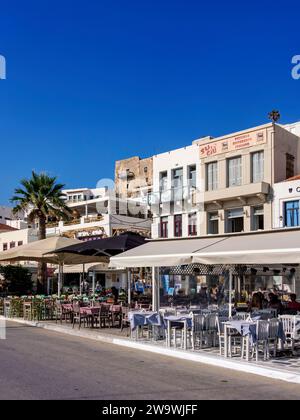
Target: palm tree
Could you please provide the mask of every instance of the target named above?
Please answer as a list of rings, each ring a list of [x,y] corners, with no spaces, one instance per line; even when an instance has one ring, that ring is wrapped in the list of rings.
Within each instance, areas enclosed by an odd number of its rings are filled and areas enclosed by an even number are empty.
[[[11,199],[11,201],[15,206],[12,212],[17,213],[24,210],[28,215],[28,220],[32,222],[38,221],[38,238],[41,240],[46,238],[46,224],[49,217],[54,217],[61,220],[68,220],[71,215],[71,211],[65,203],[64,199],[64,195],[62,191],[64,185],[56,182],[58,178],[49,176],[45,173],[38,174],[32,170],[32,177],[29,179],[22,179],[20,183],[21,187],[15,189],[15,194]],[[47,267],[45,263],[40,263],[38,269],[38,280],[40,285],[44,285],[47,277]]]
[[[268,114],[268,118],[274,123],[278,122],[281,117],[281,115],[279,111],[277,110],[273,110]]]

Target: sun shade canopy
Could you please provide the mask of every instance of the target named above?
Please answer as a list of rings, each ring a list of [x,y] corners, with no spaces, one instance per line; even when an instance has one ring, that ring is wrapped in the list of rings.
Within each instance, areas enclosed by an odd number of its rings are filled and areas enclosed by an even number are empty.
[[[80,240],[56,236],[54,236],[46,239],[29,243],[0,253],[0,263],[5,261],[8,262],[31,261],[42,262],[57,264],[65,263],[66,264],[75,264],[93,262],[97,262],[99,259],[84,256],[80,256],[66,253],[55,254],[57,250],[70,245],[80,244]]]
[[[218,236],[178,240],[158,240],[149,242],[140,247],[111,258],[111,267],[167,267],[191,264],[193,263],[210,264],[261,264],[300,263],[300,229],[293,229],[291,230],[282,230],[251,234],[236,234],[224,236]]]
[[[140,247],[124,253],[116,257],[111,258],[111,267],[148,267],[152,266],[156,267],[184,265],[192,263],[193,254],[198,251],[206,248],[221,240],[220,238],[207,237],[200,239],[169,240],[157,241],[150,241]]]
[[[129,232],[118,236],[101,239],[82,242],[75,244],[59,250],[57,250],[57,254],[64,253],[101,258],[102,257],[103,261],[108,261],[111,256],[117,255],[123,252],[140,246],[145,244],[145,238],[140,235],[133,233]]]

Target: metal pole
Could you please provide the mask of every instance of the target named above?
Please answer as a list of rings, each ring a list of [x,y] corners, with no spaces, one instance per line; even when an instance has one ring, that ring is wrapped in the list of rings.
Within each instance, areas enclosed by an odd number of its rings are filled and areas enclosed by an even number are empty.
[[[95,281],[96,275],[95,271],[93,271],[92,276],[92,293],[94,296],[95,292]]]
[[[157,311],[158,310],[157,305],[157,289],[156,272],[156,267],[152,267],[152,309],[153,311]]]
[[[58,296],[60,299],[61,293],[61,263],[59,263],[58,279]]]
[[[293,274],[293,286],[294,292],[296,295],[296,276],[297,275]]]
[[[131,302],[131,271],[129,268],[127,271],[127,285],[128,301],[128,305],[130,308]]]
[[[233,318],[232,317],[232,287],[233,275],[233,271],[231,267],[229,270],[229,319]]]
[[[158,268],[160,267],[156,268],[156,273],[157,281],[156,280],[157,287],[156,285],[157,293],[157,311],[159,311],[160,307],[160,268]]]

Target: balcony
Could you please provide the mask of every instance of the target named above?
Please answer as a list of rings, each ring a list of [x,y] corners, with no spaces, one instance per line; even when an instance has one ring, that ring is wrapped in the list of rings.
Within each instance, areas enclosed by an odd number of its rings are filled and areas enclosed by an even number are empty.
[[[258,183],[253,183],[244,185],[209,191],[204,191],[204,202],[207,203],[221,202],[239,199],[241,201],[246,200],[247,197],[254,196],[260,197],[263,202],[269,193],[270,189],[270,184],[263,182]],[[201,197],[198,197],[198,202],[201,202]]]

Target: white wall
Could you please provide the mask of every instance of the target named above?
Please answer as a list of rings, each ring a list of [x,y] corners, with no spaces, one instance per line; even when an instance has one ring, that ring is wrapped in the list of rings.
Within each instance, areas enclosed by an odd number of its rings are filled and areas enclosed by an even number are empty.
[[[10,249],[10,244],[11,242],[15,242],[15,247],[17,247],[18,243],[19,242],[23,242],[24,245],[37,240],[37,234],[35,230],[29,229],[21,229],[23,230],[19,230],[8,232],[0,233],[0,252],[4,251],[3,250],[3,244],[7,243],[8,245],[8,249]]]
[[[172,185],[172,170],[175,169],[183,168],[183,187],[188,187],[188,167],[192,165],[196,165],[196,186],[198,190],[201,187],[199,174],[200,174],[199,144],[194,144],[183,148],[174,150],[154,156],[153,159],[153,189],[154,197],[159,197],[160,185],[160,172],[167,172],[167,189],[171,191]],[[167,207],[166,212],[162,211],[160,215],[154,208],[154,215],[152,227],[152,238],[158,238],[160,234],[159,230],[160,216],[169,216],[168,227],[169,235],[170,239],[174,236],[173,217]],[[183,214],[183,221],[182,225],[183,231],[183,237],[188,236],[188,217],[186,212],[181,211],[177,213]]]
[[[289,181],[274,184],[273,189],[273,228],[280,228],[284,227],[284,202],[296,200],[300,200],[300,178],[299,180]]]
[[[300,121],[295,123],[284,125],[283,127],[287,130],[291,132],[299,137],[300,137]]]

